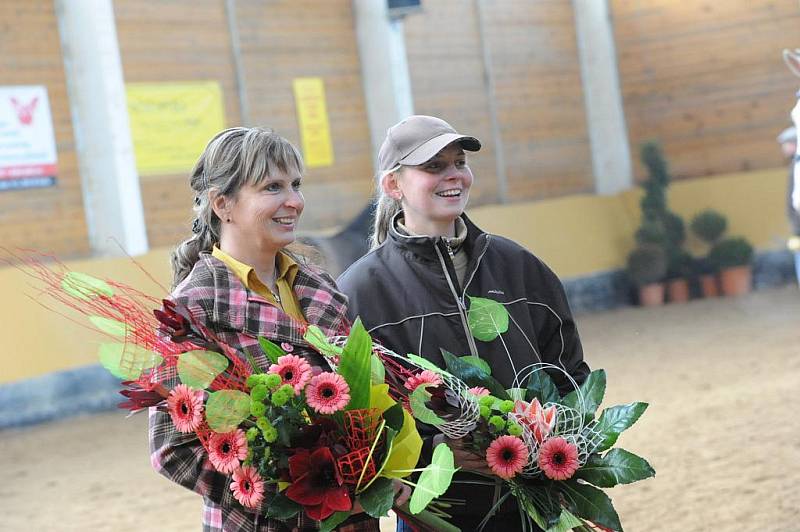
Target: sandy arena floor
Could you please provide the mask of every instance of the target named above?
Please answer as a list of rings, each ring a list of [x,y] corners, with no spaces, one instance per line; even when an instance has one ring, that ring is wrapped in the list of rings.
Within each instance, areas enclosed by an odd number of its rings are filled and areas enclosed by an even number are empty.
[[[742,298],[699,301],[653,309],[632,308],[578,317],[588,362],[595,368],[606,367],[610,378],[605,406],[639,400],[652,404],[639,423],[621,437],[618,445],[648,458],[657,471],[656,479],[609,490],[627,531],[800,531],[800,382],[800,292],[794,287],[761,291]],[[201,499],[152,472],[149,466],[144,415],[126,419],[121,411],[77,418],[25,429],[0,432],[0,513],[0,531],[132,531],[137,530],[198,531]]]

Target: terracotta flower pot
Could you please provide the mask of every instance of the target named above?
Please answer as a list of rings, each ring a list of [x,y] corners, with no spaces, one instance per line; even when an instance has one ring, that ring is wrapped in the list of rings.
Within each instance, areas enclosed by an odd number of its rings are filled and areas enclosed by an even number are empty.
[[[689,299],[689,285],[687,280],[682,278],[674,279],[669,281],[667,287],[669,302],[680,303],[687,302]]]
[[[715,297],[719,297],[719,280],[715,274],[707,274],[700,276],[700,284],[702,293],[704,297],[708,298]]]
[[[752,281],[752,270],[750,265],[741,266],[723,269],[720,273],[720,282],[723,295],[742,295],[750,292]]]
[[[645,285],[639,287],[639,301],[641,306],[656,306],[664,304],[664,298],[665,288],[663,283],[653,283]]]

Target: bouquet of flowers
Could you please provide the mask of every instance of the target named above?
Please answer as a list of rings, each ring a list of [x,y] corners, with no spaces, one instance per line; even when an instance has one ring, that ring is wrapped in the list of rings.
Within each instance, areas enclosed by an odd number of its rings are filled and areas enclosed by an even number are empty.
[[[446,446],[436,449],[437,459],[424,470],[415,470],[422,443],[410,411],[390,393],[381,359],[374,352],[371,338],[358,319],[340,345],[331,344],[317,327],[309,326],[305,334],[306,343],[325,357],[330,369],[312,368],[306,359],[293,353],[295,346],[258,338],[261,349],[272,364],[262,370],[250,352],[238,352],[197,321],[187,309],[168,300],[159,301],[121,284],[70,271],[55,271],[34,260],[35,276],[44,281],[47,295],[87,316],[93,327],[116,341],[100,344],[101,365],[123,381],[125,401],[119,406],[134,412],[153,406],[168,413],[177,431],[196,434],[216,471],[231,477],[230,488],[235,499],[245,507],[258,510],[267,499],[267,516],[285,521],[302,512],[321,523],[321,530],[331,530],[350,516],[357,504],[372,517],[384,516],[394,504],[393,480],[421,472],[410,502],[419,519],[434,529],[453,529],[432,513],[423,511],[433,499],[446,490],[453,472],[453,455]]]

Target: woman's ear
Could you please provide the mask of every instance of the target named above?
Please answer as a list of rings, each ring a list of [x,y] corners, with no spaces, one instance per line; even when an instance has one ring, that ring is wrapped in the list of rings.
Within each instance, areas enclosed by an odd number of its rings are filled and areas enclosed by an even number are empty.
[[[398,201],[402,201],[403,195],[399,180],[400,173],[397,171],[386,174],[381,181],[381,185],[384,193],[390,197]]]
[[[210,197],[209,198],[211,207],[218,218],[222,221],[230,221],[230,201],[226,196],[219,194],[214,190],[208,192]]]

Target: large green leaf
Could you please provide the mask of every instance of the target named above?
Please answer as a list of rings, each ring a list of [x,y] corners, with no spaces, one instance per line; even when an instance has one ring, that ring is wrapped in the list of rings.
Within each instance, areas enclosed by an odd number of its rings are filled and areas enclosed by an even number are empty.
[[[352,327],[341,356],[338,371],[346,381],[350,389],[350,401],[346,409],[350,410],[369,408],[370,404],[371,369],[372,340],[358,317]]]
[[[278,492],[269,502],[266,511],[267,516],[278,520],[285,521],[297,515],[302,509],[302,505],[288,498],[285,494]]]
[[[101,365],[117,378],[124,380],[135,380],[139,378],[144,370],[159,366],[163,361],[163,356],[132,343],[104,343],[99,346],[98,354]]]
[[[418,514],[435,498],[445,493],[450,484],[455,470],[453,453],[446,444],[440,443],[434,450],[431,462],[421,473],[409,503],[409,508],[412,514]]]
[[[622,532],[622,525],[609,497],[599,489],[587,484],[581,484],[573,479],[558,484],[572,513],[580,517],[616,531]]]
[[[211,382],[226,369],[228,365],[228,361],[223,355],[211,351],[193,350],[181,354],[178,359],[177,368],[179,377],[182,383],[190,387],[197,389],[204,389],[210,386]]]
[[[592,371],[580,387],[583,397],[583,403],[581,406],[577,391],[574,390],[562,398],[560,402],[564,405],[584,412],[586,421],[593,419],[596,411],[603,399],[606,386],[606,372],[602,369]]]
[[[263,351],[267,357],[273,364],[277,364],[280,357],[288,354],[279,346],[265,337],[258,337],[258,341]]]
[[[470,331],[475,338],[482,341],[487,342],[494,340],[498,336],[508,330],[509,316],[508,312],[503,305],[491,299],[468,296],[470,302],[470,306],[467,312],[468,324]]]
[[[558,523],[547,529],[547,532],[568,532],[582,525],[582,521],[566,509],[562,509]]]
[[[360,494],[358,499],[365,512],[374,518],[378,518],[386,516],[393,505],[394,497],[393,481],[390,478],[380,477],[371,484],[370,487]]]
[[[240,423],[249,416],[250,410],[250,398],[248,394],[237,390],[226,389],[210,393],[207,400],[205,409],[206,415],[206,419],[210,428],[215,432],[224,433],[230,432],[237,428]]]
[[[417,355],[411,354],[407,354],[407,358],[412,362],[422,368],[430,370],[438,373],[442,373],[442,368],[440,368],[430,361],[424,358]]]
[[[336,512],[326,519],[320,522],[319,532],[330,532],[334,530],[337,526],[343,522],[352,514],[348,511],[343,512]]]
[[[371,383],[374,385],[379,384],[383,384],[385,380],[385,368],[382,361],[373,353],[370,358],[371,364]]]
[[[629,403],[629,404],[613,406],[605,409],[601,414],[595,429],[603,435],[604,439],[600,446],[596,450],[596,452],[601,452],[613,446],[616,442],[620,434],[635,423],[648,407],[648,403],[640,402]]]
[[[620,484],[627,484],[655,476],[655,471],[646,460],[623,449],[615,448],[604,455],[592,454],[585,465],[577,471],[576,477],[584,480],[598,487],[605,488],[610,488]]]
[[[315,325],[309,325],[305,334],[304,333],[304,338],[311,346],[324,355],[329,357],[338,356],[342,354],[343,349],[330,343],[325,335],[319,327]]]
[[[508,395],[501,384],[477,366],[467,363],[444,349],[440,349],[446,365],[447,371],[464,382],[470,387],[480,386],[488,389],[492,395],[500,399],[507,399]]]
[[[526,397],[528,402],[531,402],[534,398],[538,398],[541,405],[543,405],[549,402],[559,402],[560,396],[557,388],[550,377],[544,369],[538,369],[529,376],[527,384],[527,392]]]
[[[441,425],[445,421],[425,405],[430,400],[431,395],[426,389],[431,384],[420,384],[409,396],[409,403],[415,418],[424,423],[432,425]]]
[[[484,371],[487,375],[491,375],[491,368],[489,364],[484,360],[476,356],[462,356],[458,358],[463,361],[473,365],[479,368]]]
[[[114,294],[113,289],[104,281],[83,273],[70,271],[62,277],[61,286],[63,290],[73,297],[87,301],[100,296],[112,297]]]
[[[127,325],[121,321],[94,315],[88,318],[93,325],[101,331],[116,337],[125,338],[127,331]]]

